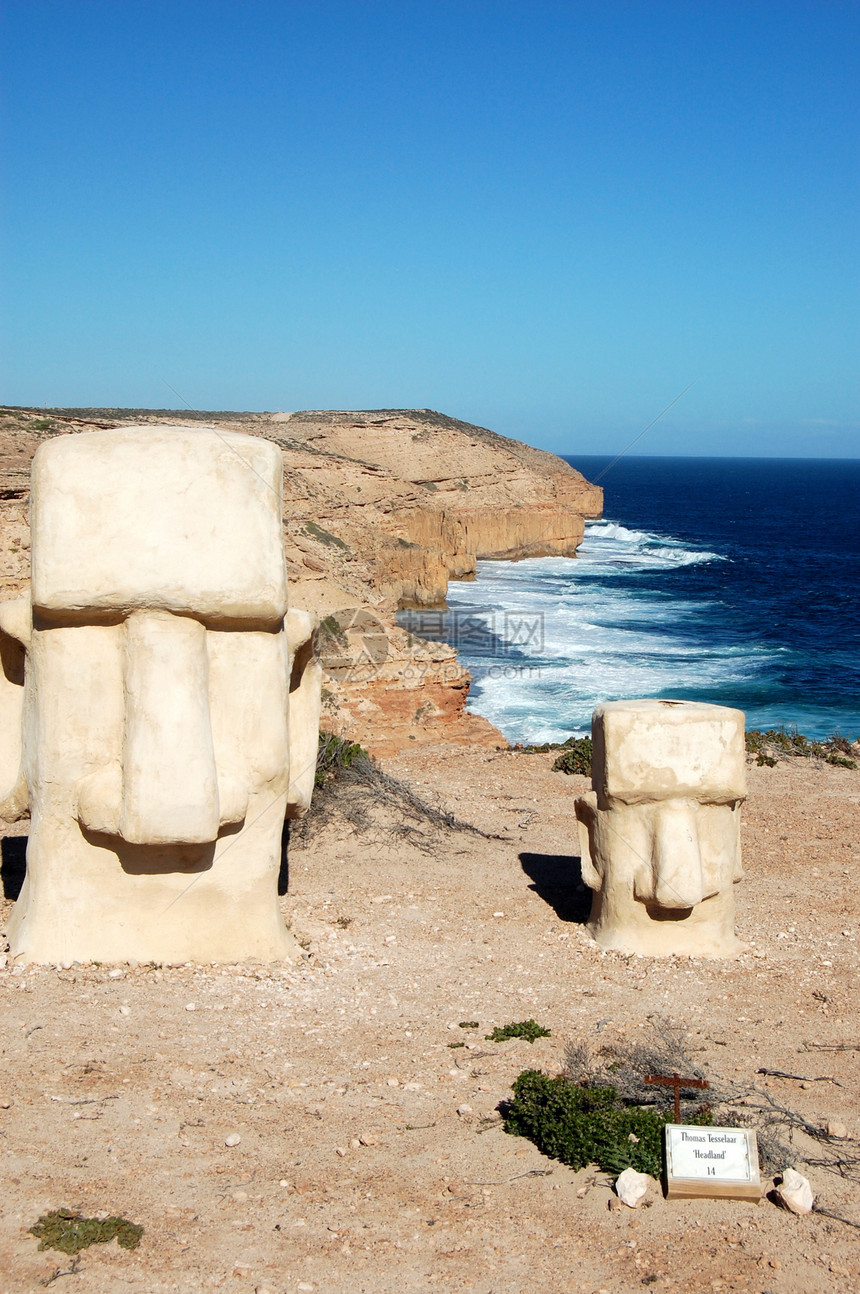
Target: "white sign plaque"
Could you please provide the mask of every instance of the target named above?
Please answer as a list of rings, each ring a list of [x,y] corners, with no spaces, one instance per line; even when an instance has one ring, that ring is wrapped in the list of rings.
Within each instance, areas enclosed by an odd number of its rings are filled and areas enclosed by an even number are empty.
[[[687,1125],[667,1124],[665,1128],[665,1148],[667,1187],[667,1198],[677,1198],[709,1196],[727,1198],[760,1199],[762,1191],[755,1133],[745,1129]]]

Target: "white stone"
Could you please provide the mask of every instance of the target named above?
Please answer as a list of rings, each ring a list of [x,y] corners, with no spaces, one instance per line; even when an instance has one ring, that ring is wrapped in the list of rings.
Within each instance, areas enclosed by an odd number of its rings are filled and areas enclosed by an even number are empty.
[[[629,1167],[622,1172],[615,1183],[616,1194],[621,1201],[631,1208],[636,1208],[647,1193],[650,1182],[649,1176]]]
[[[594,710],[592,791],[576,800],[583,879],[594,892],[589,929],[600,946],[628,953],[658,956],[730,957],[743,949],[735,934],[734,883],[742,876],[739,833],[740,807],[746,793],[743,713],[725,707],[678,701],[639,700],[607,703]]]
[[[59,437],[38,448],[32,471],[32,595],[0,606],[0,813],[9,818],[31,810],[26,881],[7,927],[12,955],[29,962],[126,961],[173,963],[297,959],[301,949],[283,925],[276,894],[283,818],[300,816],[310,804],[316,758],[321,672],[313,653],[311,616],[288,609],[281,498],[282,458],[278,447],[252,436],[197,427],[145,426]]]
[[[777,1188],[777,1195],[787,1209],[798,1215],[806,1215],[812,1211],[814,1202],[812,1187],[808,1179],[793,1168],[789,1168],[784,1171],[781,1184]]]
[[[225,1139],[224,1145],[232,1148],[241,1143],[241,1136],[237,1133],[234,1132],[229,1134]]]
[[[825,1128],[828,1136],[840,1139],[847,1138],[848,1134],[847,1126],[843,1121],[829,1119],[826,1123]]]

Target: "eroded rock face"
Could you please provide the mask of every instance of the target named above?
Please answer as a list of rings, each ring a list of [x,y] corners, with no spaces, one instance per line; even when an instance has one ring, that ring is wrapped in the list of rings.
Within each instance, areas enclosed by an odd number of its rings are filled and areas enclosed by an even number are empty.
[[[645,700],[606,703],[593,712],[593,791],[577,800],[583,879],[594,891],[589,929],[598,943],[610,949],[653,956],[680,955],[729,958],[742,949],[735,935],[734,883],[742,877],[739,828],[741,803],[745,797],[744,714],[724,707],[677,701]]]
[[[282,535],[280,452],[264,440],[194,428],[134,426],[54,439],[40,448],[32,464],[32,592],[0,608],[0,642],[3,648],[0,700],[7,761],[0,810],[6,817],[31,809],[26,881],[9,924],[10,951],[28,961],[225,961],[285,958],[299,952],[279,915],[277,891],[283,818],[306,811],[313,788],[320,700],[320,667],[310,648],[314,622],[308,612],[288,610]]]

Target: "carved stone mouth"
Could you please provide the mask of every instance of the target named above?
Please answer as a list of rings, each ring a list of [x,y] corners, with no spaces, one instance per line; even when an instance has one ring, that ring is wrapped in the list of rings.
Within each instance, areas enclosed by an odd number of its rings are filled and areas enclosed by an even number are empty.
[[[678,922],[686,920],[692,915],[694,908],[667,908],[654,903],[646,902],[644,906],[649,918],[656,922]]]

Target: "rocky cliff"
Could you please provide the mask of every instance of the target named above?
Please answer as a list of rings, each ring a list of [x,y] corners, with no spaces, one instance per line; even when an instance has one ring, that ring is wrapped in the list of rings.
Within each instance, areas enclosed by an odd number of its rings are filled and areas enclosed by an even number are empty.
[[[448,645],[417,641],[395,623],[399,608],[443,606],[449,579],[473,579],[478,559],[574,554],[583,534],[584,519],[601,515],[602,492],[556,456],[429,410],[252,414],[130,410],[6,410],[0,411],[0,595],[7,596],[27,582],[29,560],[27,513],[30,459],[41,439],[78,430],[140,422],[206,424],[263,436],[280,444],[285,459],[285,537],[292,603],[316,613],[322,621],[320,645],[326,670],[326,722],[380,753],[394,752],[409,742],[444,739],[502,745],[502,737],[489,723],[464,711],[470,678]]]

